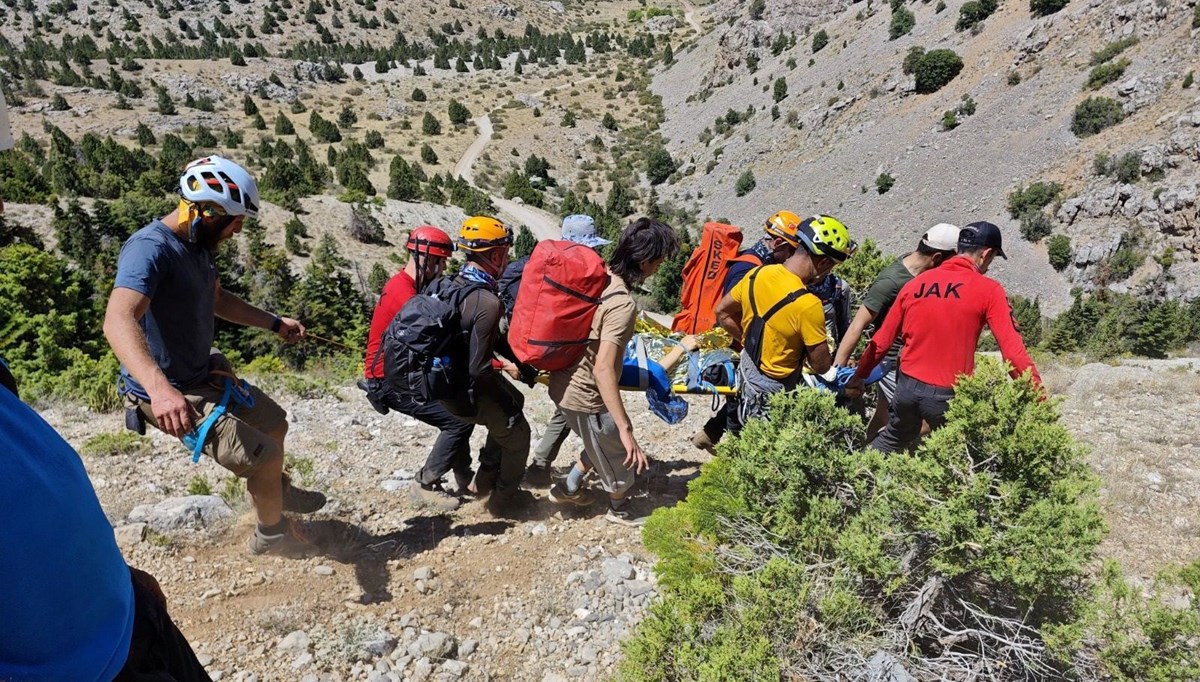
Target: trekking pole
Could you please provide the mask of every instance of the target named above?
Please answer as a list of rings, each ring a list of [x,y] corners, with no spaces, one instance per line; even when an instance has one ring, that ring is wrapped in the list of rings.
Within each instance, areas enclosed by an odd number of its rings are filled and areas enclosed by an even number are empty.
[[[355,352],[357,349],[353,348],[335,340],[329,339],[307,331],[305,338],[310,339],[330,345],[339,347],[349,351]]]

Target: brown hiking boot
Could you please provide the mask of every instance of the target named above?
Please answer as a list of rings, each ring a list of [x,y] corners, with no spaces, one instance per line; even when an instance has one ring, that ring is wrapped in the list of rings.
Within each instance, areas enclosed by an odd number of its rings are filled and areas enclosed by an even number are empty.
[[[560,504],[570,504],[581,507],[586,507],[591,505],[595,498],[588,489],[582,487],[574,493],[569,492],[564,483],[557,483],[549,489],[548,496],[551,501]]]
[[[715,447],[716,443],[706,430],[702,429],[691,438],[691,442],[694,447],[698,449],[703,450],[711,454],[715,454]]]
[[[417,506],[425,507],[444,512],[452,511],[458,508],[461,503],[458,498],[445,491],[440,481],[432,484],[414,484],[409,486],[409,496]]]
[[[275,535],[265,535],[256,527],[248,542],[248,547],[251,554],[256,555],[270,555],[288,558],[306,558],[318,554],[318,548],[305,536],[299,524],[289,521],[288,528],[285,532]]]

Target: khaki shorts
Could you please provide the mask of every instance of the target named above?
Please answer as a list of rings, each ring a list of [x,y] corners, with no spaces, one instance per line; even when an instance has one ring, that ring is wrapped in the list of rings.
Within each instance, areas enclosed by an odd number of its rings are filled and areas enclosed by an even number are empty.
[[[280,445],[270,434],[286,427],[287,412],[254,385],[249,390],[254,400],[253,407],[240,406],[219,418],[210,430],[202,451],[235,475],[248,478],[266,461],[283,454]],[[210,376],[210,384],[181,391],[185,398],[202,416],[196,423],[197,427],[220,402],[224,391],[224,376]],[[126,395],[127,404],[137,407],[148,423],[158,428],[150,402]],[[231,372],[231,365],[222,355],[214,353],[210,358],[210,366],[213,370]],[[230,407],[235,404],[231,398]]]

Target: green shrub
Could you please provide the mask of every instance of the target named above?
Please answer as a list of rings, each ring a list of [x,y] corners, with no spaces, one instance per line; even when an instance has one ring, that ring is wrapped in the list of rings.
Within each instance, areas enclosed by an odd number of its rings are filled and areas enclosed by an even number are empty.
[[[752,170],[747,168],[738,178],[735,184],[735,192],[736,196],[740,197],[744,196],[755,189],[756,185],[756,180]]]
[[[902,63],[902,72],[907,75],[914,73],[921,59],[925,54],[925,49],[920,46],[912,46],[909,49]]]
[[[911,32],[915,25],[916,21],[915,15],[905,7],[900,6],[893,11],[889,27],[889,40],[895,40]]]
[[[1086,89],[1095,90],[1117,80],[1122,77],[1126,69],[1131,63],[1128,59],[1123,58],[1114,62],[1109,62],[1095,66],[1089,73],[1084,86]]]
[[[998,363],[984,359],[973,378],[959,381],[946,426],[934,433],[912,457],[895,457],[861,447],[861,423],[826,396],[808,390],[774,396],[769,420],[752,420],[738,437],[721,442],[721,456],[704,465],[685,502],[655,511],[643,531],[644,544],[660,558],[656,570],[664,596],[626,645],[619,677],[626,680],[781,679],[836,679],[848,669],[861,669],[882,650],[918,679],[967,679],[980,657],[999,653],[983,632],[1019,634],[1029,647],[1029,658],[1006,658],[1007,680],[1037,677],[1030,666],[1041,665],[1048,678],[1068,667],[1042,636],[1072,623],[1089,594],[1082,580],[1105,531],[1097,500],[1097,483],[1068,431],[1060,425],[1054,401],[1042,402],[1029,380],[1010,381]],[[963,638],[947,639],[940,627],[963,633]],[[919,614],[929,608],[908,627],[903,613]]]
[[[247,506],[245,498],[246,490],[246,485],[245,480],[235,475],[229,475],[224,481],[221,489],[218,494],[230,507],[238,511]]]
[[[956,23],[956,30],[961,31],[973,29],[981,22],[993,14],[998,8],[998,0],[969,0],[960,7],[960,15]]]
[[[1049,262],[1054,269],[1058,271],[1062,271],[1071,263],[1072,255],[1070,239],[1064,235],[1052,235],[1047,241],[1047,252]]]
[[[1119,182],[1126,183],[1131,183],[1137,181],[1141,176],[1141,166],[1142,156],[1140,152],[1136,151],[1132,151],[1121,155],[1112,165],[1107,174],[1116,178]]]
[[[677,164],[666,149],[660,146],[652,150],[647,157],[647,178],[651,185],[659,185],[666,181],[676,169]]]
[[[1200,561],[1181,568],[1161,571],[1145,595],[1141,587],[1130,584],[1113,560],[1104,564],[1100,583],[1097,587],[1088,629],[1096,635],[1100,662],[1108,679],[1118,682],[1185,680],[1200,680],[1200,661],[1195,644],[1200,637],[1200,611],[1195,604],[1200,595]],[[1179,595],[1190,593],[1191,606],[1181,607],[1172,603],[1178,601]]]
[[[1181,85],[1181,89],[1188,89],[1193,85],[1194,81],[1194,71],[1189,71],[1182,80]]]
[[[152,449],[150,440],[131,431],[122,430],[115,432],[97,434],[87,439],[79,449],[80,454],[87,456],[101,457],[112,456],[138,456],[150,454]]]
[[[195,475],[188,483],[186,490],[189,495],[212,495],[212,489],[207,479],[201,475]]]
[[[881,195],[887,193],[895,185],[895,178],[886,172],[882,173],[876,178],[875,183],[877,193]]]
[[[868,238],[862,242],[850,258],[838,266],[838,276],[845,280],[854,291],[865,293],[881,271],[895,260],[891,257],[884,255],[874,240]]]
[[[1136,245],[1123,245],[1115,251],[1102,263],[1105,273],[1102,279],[1112,282],[1118,282],[1127,279],[1144,263],[1146,255],[1138,250]]]
[[[1114,58],[1126,49],[1138,43],[1138,38],[1135,36],[1130,36],[1109,43],[1102,49],[1092,54],[1090,64],[1094,66],[1102,64],[1109,61]]]
[[[1194,8],[1192,21],[1190,26],[1194,29],[1200,28],[1200,4],[1197,4]]]
[[[954,51],[946,49],[936,49],[925,53],[916,64],[914,71],[917,92],[926,94],[935,92],[953,80],[961,71],[963,67],[963,61]]]
[[[1048,236],[1052,233],[1053,225],[1050,218],[1044,211],[1037,209],[1030,209],[1021,215],[1019,230],[1023,238],[1031,242],[1037,242]]]
[[[826,30],[821,28],[813,37],[811,45],[811,49],[813,53],[816,53],[828,45],[830,38]]]
[[[1031,348],[1040,344],[1043,335],[1044,321],[1041,312],[1040,303],[1037,297],[1031,300],[1015,295],[1010,297],[1010,304],[1013,318],[1022,337],[1027,347]]]
[[[1007,84],[1011,86],[1015,86],[1020,84],[1022,79],[1018,71],[1015,70],[1010,72],[1007,78]]]
[[[1027,187],[1021,186],[1008,195],[1008,210],[1011,217],[1017,219],[1031,210],[1041,210],[1054,201],[1062,191],[1062,186],[1057,183],[1037,181]]]
[[[1068,4],[1069,0],[1030,0],[1030,7],[1031,13],[1035,16],[1046,16],[1057,12],[1061,10]]]

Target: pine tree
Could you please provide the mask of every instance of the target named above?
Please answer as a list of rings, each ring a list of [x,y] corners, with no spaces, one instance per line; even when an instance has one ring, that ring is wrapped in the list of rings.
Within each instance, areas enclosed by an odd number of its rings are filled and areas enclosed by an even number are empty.
[[[434,165],[438,164],[439,158],[435,152],[429,144],[425,142],[420,149],[420,157],[423,163]]]
[[[422,132],[427,135],[440,135],[441,131],[441,126],[439,121],[429,112],[425,112],[422,122]]]
[[[518,229],[513,248],[514,253],[513,258],[521,258],[531,254],[538,241],[529,228],[522,224]]]
[[[397,155],[392,159],[389,170],[389,183],[387,191],[388,198],[403,201],[417,201],[421,195],[420,181],[414,170],[401,156]]]
[[[253,116],[259,113],[259,108],[249,94],[245,94],[243,101],[243,107],[244,115],[249,116]]]
[[[274,123],[274,132],[278,135],[295,135],[295,129],[293,124],[287,116],[281,112],[278,113]]]
[[[787,97],[787,85],[785,77],[781,76],[775,80],[773,88],[773,98],[775,103],[778,103]]]
[[[456,99],[452,98],[448,105],[448,114],[451,125],[461,125],[467,123],[472,115],[469,109]]]

